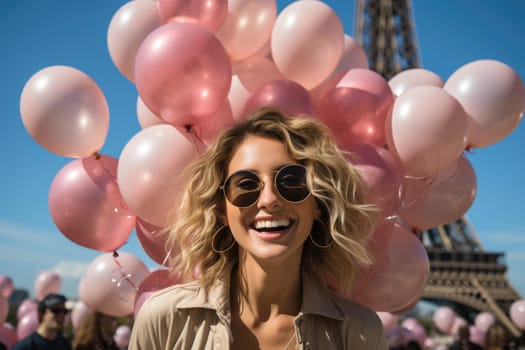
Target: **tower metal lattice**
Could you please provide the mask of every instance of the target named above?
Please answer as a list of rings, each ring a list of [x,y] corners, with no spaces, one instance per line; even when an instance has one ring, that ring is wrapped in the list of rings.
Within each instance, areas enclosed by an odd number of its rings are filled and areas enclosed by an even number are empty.
[[[430,259],[430,277],[422,298],[435,304],[451,306],[459,315],[472,323],[477,313],[488,310],[496,317],[499,323],[516,337],[521,333],[509,317],[510,305],[521,297],[508,281],[506,274],[507,270],[503,252],[493,252],[485,251],[472,225],[466,217],[462,216],[451,223],[416,233],[422,239]],[[388,80],[400,71],[421,66],[414,21],[411,0],[356,0],[355,23],[354,37],[364,48],[370,63],[370,68]]]

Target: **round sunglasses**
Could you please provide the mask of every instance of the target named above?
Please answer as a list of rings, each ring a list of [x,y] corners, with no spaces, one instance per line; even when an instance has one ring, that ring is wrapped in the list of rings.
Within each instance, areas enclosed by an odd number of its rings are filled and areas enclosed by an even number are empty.
[[[222,188],[226,198],[231,204],[237,207],[244,208],[248,207],[256,203],[264,186],[264,182],[254,172],[247,170],[242,170],[232,174],[226,179]],[[306,178],[306,168],[301,165],[294,164],[292,165],[286,165],[277,171],[274,177],[274,184],[280,196],[288,202],[298,203],[304,200],[310,195],[310,191],[307,185]]]

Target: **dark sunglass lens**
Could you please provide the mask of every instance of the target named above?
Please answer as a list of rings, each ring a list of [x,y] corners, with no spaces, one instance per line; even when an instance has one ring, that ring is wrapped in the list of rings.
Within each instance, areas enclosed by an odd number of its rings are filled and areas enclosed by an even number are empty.
[[[283,168],[279,171],[276,177],[276,185],[279,192],[283,198],[291,202],[299,202],[307,198],[310,193],[306,181],[306,168],[300,165],[291,165]]]
[[[255,203],[259,195],[261,186],[260,181],[256,174],[248,171],[241,171],[231,175],[226,181],[224,185],[224,189],[225,195],[229,202],[238,207],[247,207]]]
[[[66,309],[57,308],[53,308],[51,309],[50,309],[52,313],[56,315],[61,314],[66,314],[70,311]]]

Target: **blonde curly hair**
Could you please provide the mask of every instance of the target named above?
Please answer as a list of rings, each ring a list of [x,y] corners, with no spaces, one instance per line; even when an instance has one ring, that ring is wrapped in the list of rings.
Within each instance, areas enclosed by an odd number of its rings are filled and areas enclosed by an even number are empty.
[[[329,130],[323,123],[309,116],[288,116],[273,108],[262,108],[249,116],[245,121],[227,130],[199,157],[187,169],[189,179],[179,208],[172,216],[172,223],[168,228],[167,244],[181,253],[171,257],[170,266],[186,280],[194,279],[195,271],[199,271],[199,283],[206,291],[227,266],[238,263],[238,246],[221,253],[212,248],[213,235],[224,226],[220,218],[225,216],[225,200],[221,187],[226,177],[229,163],[234,153],[247,136],[257,136],[278,140],[285,145],[292,159],[306,167],[308,185],[319,206],[322,225],[314,225],[312,231],[323,226],[329,231],[319,234],[330,234],[334,241],[328,248],[321,248],[308,240],[304,244],[302,262],[303,269],[318,279],[324,286],[346,295],[350,291],[357,268],[369,265],[373,261],[367,249],[367,242],[375,227],[378,208],[365,202],[366,187],[357,170],[346,160],[344,152],[336,145]]]

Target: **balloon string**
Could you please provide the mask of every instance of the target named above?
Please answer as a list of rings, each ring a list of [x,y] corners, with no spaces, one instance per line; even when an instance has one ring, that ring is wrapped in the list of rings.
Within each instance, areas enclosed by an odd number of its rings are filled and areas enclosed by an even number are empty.
[[[112,274],[116,272],[117,270],[120,275],[119,278],[116,278],[112,277],[111,281],[116,284],[117,289],[119,289],[123,282],[126,281],[131,287],[137,291],[138,291],[138,287],[134,284],[131,278],[133,274],[125,272],[123,267],[118,260],[119,255],[117,251],[113,251],[113,259],[115,263],[116,267],[116,268],[112,270]],[[122,300],[127,301],[124,297],[123,299],[119,294],[119,298]]]

